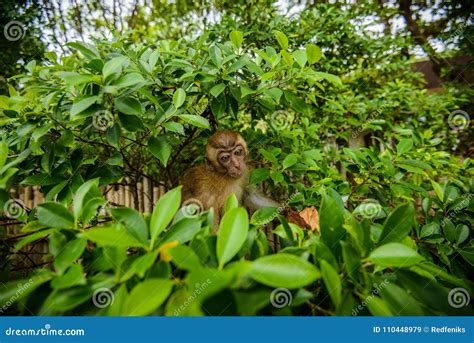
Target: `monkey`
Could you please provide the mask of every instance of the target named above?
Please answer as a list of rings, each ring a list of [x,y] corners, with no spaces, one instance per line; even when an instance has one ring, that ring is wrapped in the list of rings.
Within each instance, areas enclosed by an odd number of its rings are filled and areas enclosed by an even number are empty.
[[[227,131],[218,131],[209,138],[205,150],[205,163],[190,169],[185,174],[182,181],[183,203],[190,202],[196,202],[202,206],[203,210],[214,209],[214,223],[213,232],[217,231],[220,220],[224,214],[225,204],[228,197],[234,193],[240,205],[245,206],[251,211],[264,207],[279,207],[278,203],[262,195],[254,188],[249,186],[250,169],[247,163],[248,155],[248,145],[239,133]]]

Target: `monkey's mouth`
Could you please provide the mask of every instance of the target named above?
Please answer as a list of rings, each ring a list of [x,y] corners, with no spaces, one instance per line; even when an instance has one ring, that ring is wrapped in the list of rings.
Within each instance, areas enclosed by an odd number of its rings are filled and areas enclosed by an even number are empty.
[[[230,172],[229,170],[228,175],[233,178],[238,178],[242,176],[243,172],[241,171],[234,171]]]

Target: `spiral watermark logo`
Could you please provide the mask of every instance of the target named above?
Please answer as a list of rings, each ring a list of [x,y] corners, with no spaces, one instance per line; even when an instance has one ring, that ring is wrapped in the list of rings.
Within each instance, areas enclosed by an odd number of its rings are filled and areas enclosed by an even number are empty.
[[[17,199],[9,199],[5,204],[3,210],[6,216],[11,219],[17,219],[21,217],[25,214],[26,210],[25,211],[26,206],[25,205],[21,200]]]
[[[112,291],[108,288],[98,288],[93,294],[92,301],[94,305],[95,306],[99,308],[104,308],[109,306],[113,304],[114,302],[114,295]]]
[[[367,199],[363,201],[361,205],[359,205],[357,209],[357,213],[361,215],[363,217],[370,219],[374,218],[379,215],[379,214],[382,210],[382,207],[379,202],[373,199]]]
[[[448,302],[451,307],[456,308],[460,308],[469,304],[470,300],[470,296],[467,290],[463,288],[459,287],[451,290],[448,295]]]
[[[183,202],[182,209],[183,207],[183,214],[185,218],[195,218],[197,217],[203,212],[204,208],[202,202],[197,199],[193,198],[192,198]]]
[[[106,131],[106,130],[114,125],[114,117],[112,113],[108,111],[103,110],[95,113],[94,114],[92,118],[92,123],[95,129],[99,131]]]
[[[283,110],[280,110],[273,112],[270,118],[270,124],[272,128],[278,131],[279,130],[283,130],[288,128],[292,123],[294,119],[294,117],[290,112]]]
[[[450,128],[454,130],[459,131],[467,129],[470,124],[470,117],[467,112],[466,112],[462,110],[456,110],[452,112],[451,112],[448,118],[448,124]]]
[[[24,25],[20,22],[16,21],[11,21],[5,25],[4,30],[4,34],[5,38],[9,41],[17,41],[21,39],[25,36],[25,32],[26,32]]]
[[[282,308],[288,306],[290,306],[292,302],[292,295],[290,291],[288,289],[284,288],[276,288],[278,289],[274,289],[270,295],[270,301],[272,305],[273,306],[277,308]]]

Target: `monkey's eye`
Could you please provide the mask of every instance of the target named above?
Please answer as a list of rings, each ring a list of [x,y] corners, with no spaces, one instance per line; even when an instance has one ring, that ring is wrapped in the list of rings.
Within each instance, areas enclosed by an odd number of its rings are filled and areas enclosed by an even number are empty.
[[[242,149],[239,149],[235,150],[234,154],[237,156],[241,156],[243,152],[243,150]]]
[[[220,158],[221,162],[226,163],[229,161],[230,157],[229,155],[222,155]]]

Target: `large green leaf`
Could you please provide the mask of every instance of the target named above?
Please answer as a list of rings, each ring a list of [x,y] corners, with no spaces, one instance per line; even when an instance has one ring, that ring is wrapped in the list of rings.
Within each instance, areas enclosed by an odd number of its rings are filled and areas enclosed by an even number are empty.
[[[403,244],[399,243],[388,243],[377,248],[369,255],[368,259],[378,265],[388,267],[407,267],[415,264],[420,262],[424,260],[424,258],[411,248]]]
[[[143,245],[133,236],[120,224],[111,224],[104,227],[98,227],[88,230],[83,233],[85,237],[99,245],[106,246],[125,247],[123,248],[134,247],[142,247]]]
[[[82,185],[81,185],[77,191],[74,197],[73,204],[73,212],[76,219],[78,219],[82,212],[85,201],[89,200],[86,196],[90,191],[94,193],[97,193],[97,188],[96,190],[92,189],[97,187],[99,183],[99,179],[98,178],[87,181]]]
[[[333,268],[331,264],[330,264],[324,260],[320,261],[321,272],[322,278],[330,296],[333,303],[335,307],[338,307],[341,301],[342,296],[341,295],[342,288],[341,284],[341,280],[337,271]]]
[[[309,64],[313,64],[317,62],[321,59],[322,55],[321,49],[316,45],[311,43],[308,43],[306,46],[306,51],[307,59]]]
[[[132,289],[125,302],[121,315],[128,316],[144,316],[150,314],[161,306],[168,297],[171,292],[174,283],[170,280],[162,279],[149,279],[140,283]]]
[[[335,255],[339,255],[340,250],[340,246],[338,243],[344,236],[346,232],[343,227],[344,219],[344,214],[343,209],[340,208],[333,197],[327,195],[323,195],[323,199],[319,213],[320,217],[320,226],[321,238],[324,243],[331,249],[332,249]]]
[[[416,222],[415,217],[415,210],[412,204],[410,203],[408,204],[401,205],[394,210],[385,221],[383,227],[382,232],[378,240],[379,244],[383,244],[391,242],[398,242],[403,240],[409,234]]]
[[[185,122],[197,127],[205,129],[209,129],[210,125],[209,121],[205,118],[201,116],[196,115],[183,114],[178,116],[185,121]]]
[[[153,211],[150,223],[150,233],[151,241],[150,246],[153,247],[156,240],[159,234],[166,228],[173,218],[180,206],[181,200],[181,185],[169,191],[159,199]]]
[[[219,263],[219,267],[222,268],[224,264],[231,260],[240,249],[246,240],[249,226],[248,219],[248,214],[244,208],[235,208],[227,212],[226,212],[221,221],[217,241],[217,256]]]
[[[49,227],[68,228],[72,228],[74,225],[74,217],[69,210],[60,204],[53,202],[46,202],[38,206],[38,221],[42,224]]]
[[[184,103],[186,99],[186,92],[181,88],[177,88],[173,95],[173,103],[175,107],[176,108],[177,108],[181,107]]]
[[[87,243],[86,239],[82,237],[78,237],[73,240],[68,242],[63,248],[63,250],[55,257],[54,262],[54,266],[57,272],[61,274],[76,260],[81,256],[85,248]]]
[[[243,34],[239,31],[238,31],[235,30],[230,33],[229,37],[234,48],[237,49],[240,47],[243,41]]]
[[[250,276],[255,280],[265,285],[272,287],[281,287],[291,289],[299,288],[308,285],[320,277],[320,272],[316,267],[307,261],[292,254],[278,253],[279,254],[270,255],[262,257],[252,262],[250,270]]]
[[[77,115],[84,111],[88,108],[93,104],[97,102],[98,98],[98,96],[89,96],[81,98],[77,98],[74,102],[71,108],[70,117],[71,115],[71,120],[73,120],[77,119]]]
[[[148,228],[146,223],[142,215],[135,210],[130,208],[111,208],[109,210],[114,218],[123,224],[129,233],[137,239],[140,243],[146,244],[148,237]]]
[[[163,165],[164,166],[166,166],[169,158],[171,154],[172,148],[166,136],[160,136],[156,137],[151,137],[148,142],[148,147],[151,152]]]

